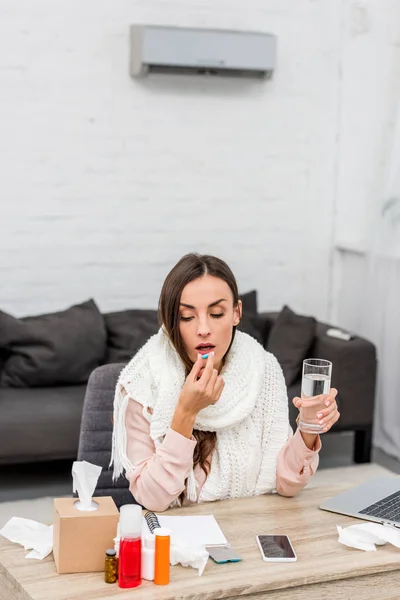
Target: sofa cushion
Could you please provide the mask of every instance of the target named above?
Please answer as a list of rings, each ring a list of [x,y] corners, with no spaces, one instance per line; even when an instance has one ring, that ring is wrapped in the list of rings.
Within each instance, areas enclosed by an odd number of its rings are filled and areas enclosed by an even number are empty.
[[[159,328],[156,310],[132,309],[105,314],[104,317],[107,333],[107,350],[105,362],[108,363],[125,362],[129,361],[132,357]]]
[[[248,292],[240,295],[240,299],[242,303],[243,314],[244,313],[255,315],[258,313],[258,309],[257,290],[252,290]]]
[[[106,346],[106,333],[104,319],[94,301],[90,300],[81,304],[73,306],[64,311],[25,318],[16,318],[0,310],[0,345],[2,356],[7,355],[0,374],[0,385],[7,387],[21,387],[52,386],[64,384],[77,384],[86,382],[92,370],[104,361]]]
[[[272,327],[267,343],[267,350],[275,355],[282,368],[287,386],[292,385],[296,380],[300,374],[302,369],[302,361],[306,358],[314,339],[316,330],[316,320],[312,317],[298,315],[291,310],[288,306],[284,306]]]
[[[263,322],[258,314],[257,299],[257,293],[255,289],[240,296],[242,303],[242,317],[237,329],[252,336],[254,338],[260,343],[262,343],[262,332]]]
[[[257,340],[262,345],[262,322],[261,318],[257,315],[253,315],[243,314],[240,322],[237,327],[238,330],[248,334]]]

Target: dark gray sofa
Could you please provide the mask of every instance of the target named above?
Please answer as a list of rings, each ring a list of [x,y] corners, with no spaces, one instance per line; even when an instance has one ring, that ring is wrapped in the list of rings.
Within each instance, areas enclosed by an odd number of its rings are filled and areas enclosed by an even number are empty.
[[[54,387],[19,388],[0,388],[0,464],[7,464],[51,460],[84,458],[96,462],[106,468],[109,461],[113,392],[117,375],[122,367],[122,363],[116,366],[110,363],[95,370],[88,383],[85,403],[86,384]],[[357,337],[348,342],[326,336],[327,324],[317,323],[316,333],[308,355],[333,361],[333,372],[332,385],[339,389],[340,420],[333,431],[355,431],[354,462],[368,462],[370,458],[376,374],[376,354],[374,345],[367,340]],[[260,341],[266,346],[271,328],[279,313],[260,313],[251,325],[257,327]],[[292,426],[297,412],[290,402],[291,398],[300,393],[300,378],[288,388],[290,415]],[[102,476],[104,486],[109,480],[109,473],[105,471]],[[80,430],[83,406],[82,430]]]
[[[74,459],[77,454],[82,409],[86,390],[86,385],[28,388],[0,388],[0,465],[64,459]]]

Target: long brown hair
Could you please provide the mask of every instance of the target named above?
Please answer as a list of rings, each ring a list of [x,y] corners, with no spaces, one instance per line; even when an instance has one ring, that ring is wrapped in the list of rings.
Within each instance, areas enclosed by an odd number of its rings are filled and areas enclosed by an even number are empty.
[[[166,277],[160,294],[158,311],[160,324],[162,324],[181,359],[185,367],[186,377],[192,368],[193,364],[186,352],[180,333],[179,323],[180,319],[180,302],[182,291],[188,283],[207,274],[224,280],[230,287],[233,297],[234,308],[238,305],[239,297],[237,284],[234,276],[230,268],[222,259],[209,255],[202,255],[195,253],[191,253],[182,257]],[[194,453],[194,466],[200,465],[207,477],[210,470],[210,464],[207,459],[215,449],[216,441],[216,433],[194,430],[193,435],[197,442]],[[235,335],[236,327],[233,327],[231,345]]]

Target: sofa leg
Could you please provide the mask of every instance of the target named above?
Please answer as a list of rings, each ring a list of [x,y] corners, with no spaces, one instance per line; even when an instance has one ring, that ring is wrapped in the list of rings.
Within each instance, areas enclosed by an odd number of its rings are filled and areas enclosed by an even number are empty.
[[[354,455],[353,455],[355,463],[366,463],[371,461],[372,441],[372,425],[368,425],[363,429],[355,431],[354,446]]]

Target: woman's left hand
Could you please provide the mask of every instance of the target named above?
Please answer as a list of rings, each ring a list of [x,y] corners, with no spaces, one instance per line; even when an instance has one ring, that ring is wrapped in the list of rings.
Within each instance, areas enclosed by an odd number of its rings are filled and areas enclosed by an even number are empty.
[[[300,410],[303,408],[309,408],[313,406],[322,404],[326,406],[318,411],[314,422],[320,424],[324,433],[330,430],[333,425],[337,422],[340,417],[336,400],[336,397],[338,392],[335,388],[331,388],[329,394],[318,396],[313,398],[305,399],[295,397],[292,402]]]

